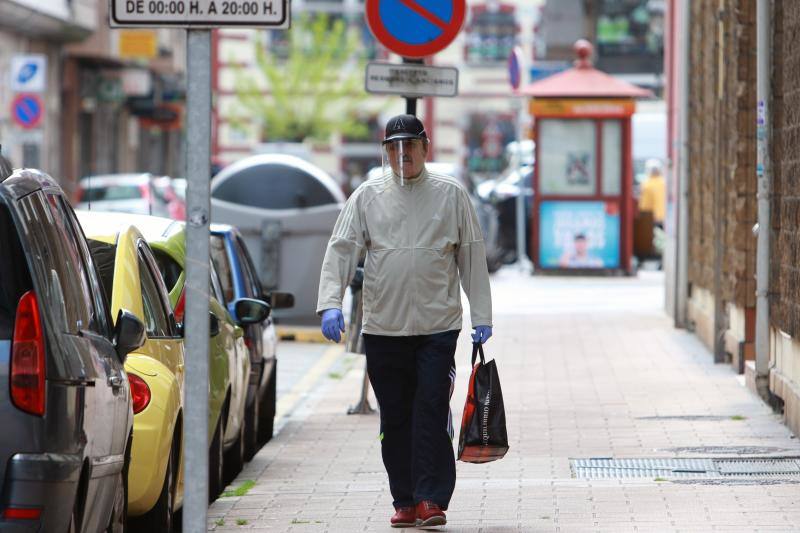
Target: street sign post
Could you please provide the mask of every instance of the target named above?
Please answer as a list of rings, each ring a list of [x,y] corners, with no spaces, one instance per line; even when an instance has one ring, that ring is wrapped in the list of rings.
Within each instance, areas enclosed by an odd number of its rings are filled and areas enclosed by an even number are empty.
[[[432,55],[444,49],[453,41],[460,31],[465,19],[466,9],[466,0],[441,0],[437,2],[424,2],[420,0],[367,0],[365,8],[368,25],[375,38],[391,51],[403,57],[412,58],[420,58]]]
[[[18,126],[25,129],[32,129],[37,127],[41,122],[44,111],[44,107],[41,99],[35,94],[23,93],[18,95],[12,100],[11,109],[11,113],[14,123]]]
[[[44,92],[46,85],[47,57],[42,54],[26,54],[13,56],[11,60],[11,81],[10,86],[12,91],[19,92]]]
[[[110,26],[174,27],[212,28],[227,26],[289,28],[289,18],[288,0],[111,0]]]
[[[186,360],[183,437],[184,447],[184,480],[183,531],[193,533],[207,530],[208,486],[208,390],[210,261],[209,250],[211,143],[211,28],[228,26],[247,27],[289,28],[288,0],[111,0],[110,23],[111,27],[187,27],[187,61],[186,178],[188,182],[187,195],[185,311],[185,348]]]
[[[366,0],[365,10],[368,27],[378,41],[391,51],[401,56],[405,64],[421,64],[424,57],[433,55],[450,45],[460,31],[465,19],[466,9],[466,0],[440,0],[436,2],[424,2],[420,0]],[[407,114],[416,114],[416,96],[406,96]]]
[[[422,65],[404,64],[395,64],[372,62],[366,66],[365,86],[367,92],[375,94],[387,94],[411,97],[434,96],[454,97],[458,94],[458,70],[453,67],[435,67]]]
[[[517,236],[516,241],[517,259],[516,264],[522,272],[532,273],[534,267],[527,256],[526,247],[526,236],[525,204],[528,188],[523,180],[522,149],[523,132],[521,115],[524,109],[523,100],[517,93],[522,81],[523,53],[519,46],[515,46],[511,52],[508,61],[509,83],[515,95],[512,99],[515,115],[515,127],[517,140],[516,145],[516,165],[519,178],[518,194],[516,200],[516,230]]]

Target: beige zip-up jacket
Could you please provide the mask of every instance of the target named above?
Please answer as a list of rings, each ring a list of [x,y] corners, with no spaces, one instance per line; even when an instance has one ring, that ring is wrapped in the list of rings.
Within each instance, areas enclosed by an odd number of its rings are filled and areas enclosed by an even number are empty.
[[[459,280],[470,302],[472,326],[492,325],[491,294],[484,243],[474,208],[466,190],[456,179],[424,170],[420,176],[401,185],[398,177],[392,173],[364,182],[349,198],[336,223],[322,264],[317,313],[333,308],[341,309],[343,295],[353,277],[363,250],[367,251],[363,292],[363,333],[393,336],[425,335],[462,328],[462,316]]]

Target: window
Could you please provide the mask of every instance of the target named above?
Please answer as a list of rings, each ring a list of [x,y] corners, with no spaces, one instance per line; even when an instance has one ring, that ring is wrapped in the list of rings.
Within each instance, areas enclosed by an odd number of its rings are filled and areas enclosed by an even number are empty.
[[[247,167],[223,182],[212,193],[214,198],[242,205],[267,209],[286,209],[310,207],[336,203],[334,196],[317,178],[296,167],[277,163],[272,163]]]
[[[224,303],[231,303],[235,298],[235,292],[231,267],[226,249],[224,237],[216,235],[211,235],[210,242],[210,254],[216,270],[218,274],[224,299]]]
[[[467,169],[474,173],[481,173],[496,174],[500,172],[506,167],[507,163],[505,152],[505,147],[515,139],[515,128],[512,115],[503,114],[490,114],[476,113],[470,115],[466,136],[467,152]]]
[[[622,130],[620,120],[604,120],[602,124],[602,191],[603,195],[614,196],[621,194],[622,174]]]
[[[210,262],[210,280],[212,293],[211,295],[223,304],[225,303],[224,296],[221,286],[218,273],[214,267],[213,262]]]
[[[169,315],[159,292],[159,288],[140,251],[138,257],[139,272],[142,294],[145,326],[148,337],[162,338],[171,336],[171,331],[169,319]]]
[[[183,271],[183,269],[178,262],[173,259],[169,254],[160,250],[153,249],[153,255],[159,271],[166,286],[168,291],[172,291],[177,284]]]
[[[516,20],[515,7],[507,5],[493,6],[480,5],[473,6],[471,21],[467,29],[466,40],[465,58],[468,63],[475,65],[505,63],[514,47],[518,42],[517,34],[519,30]]]
[[[38,278],[43,281],[42,293],[38,296],[66,333],[76,334],[90,322],[89,298],[81,292],[86,286],[86,280],[81,278],[82,267],[78,253],[74,246],[70,247],[67,242],[67,235],[63,227],[63,219],[60,228],[57,224],[56,216],[46,201],[44,193],[38,192],[19,200],[20,213],[28,233],[33,255],[31,263],[32,267],[38,271]]]
[[[17,305],[21,296],[31,288],[32,284],[27,266],[26,256],[22,248],[14,222],[6,205],[0,199],[0,340],[7,340],[12,339]]]
[[[88,242],[90,252],[93,258],[98,272],[99,278],[106,296],[109,302],[113,295],[113,280],[115,265],[116,252],[117,248],[116,245],[110,244],[100,241],[90,239]]]
[[[594,195],[596,191],[596,129],[595,122],[591,120],[568,120],[542,119],[540,123],[538,137],[539,141],[540,173],[539,180],[540,192],[544,194],[578,196],[587,196]]]
[[[243,269],[246,280],[246,285],[249,297],[258,299],[262,298],[263,291],[253,263],[248,251],[245,245],[239,237],[237,236],[234,242],[239,257],[243,259],[242,262]]]

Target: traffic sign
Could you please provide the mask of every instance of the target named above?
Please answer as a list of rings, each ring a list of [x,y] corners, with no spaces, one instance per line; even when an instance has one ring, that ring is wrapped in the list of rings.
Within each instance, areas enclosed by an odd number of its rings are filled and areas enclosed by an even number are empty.
[[[466,0],[366,0],[366,17],[369,28],[378,41],[391,51],[404,57],[418,58],[432,55],[447,47],[457,36],[465,20],[466,8]]]
[[[29,93],[18,94],[12,101],[11,110],[12,118],[17,125],[26,129],[31,129],[37,127],[41,122],[44,110],[43,104],[38,95]]]
[[[508,63],[509,80],[512,88],[516,91],[519,87],[521,83],[521,77],[522,51],[519,46],[515,46],[512,50],[509,56]]]
[[[11,90],[15,92],[44,92],[46,85],[46,56],[42,54],[26,54],[22,55],[13,56],[11,60]]]
[[[288,0],[111,0],[110,23],[112,27],[138,26],[143,27],[177,27],[210,28],[227,26],[289,28],[289,18]]]
[[[458,92],[458,69],[451,67],[437,67],[421,65],[403,64],[394,64],[371,62],[366,67],[365,85],[367,92],[378,94],[388,94],[412,97],[433,96],[454,97]]]

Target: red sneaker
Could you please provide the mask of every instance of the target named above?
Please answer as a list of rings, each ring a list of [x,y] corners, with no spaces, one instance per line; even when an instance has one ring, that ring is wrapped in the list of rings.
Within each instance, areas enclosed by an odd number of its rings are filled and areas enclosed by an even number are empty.
[[[390,518],[391,527],[397,528],[410,527],[416,526],[416,512],[414,507],[401,507],[396,509],[395,514]]]
[[[430,501],[423,501],[417,504],[416,510],[417,526],[422,527],[438,526],[446,524],[446,516],[443,510],[436,504]]]

